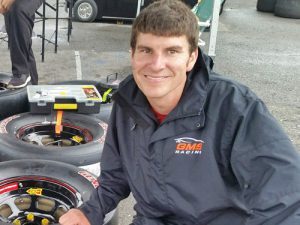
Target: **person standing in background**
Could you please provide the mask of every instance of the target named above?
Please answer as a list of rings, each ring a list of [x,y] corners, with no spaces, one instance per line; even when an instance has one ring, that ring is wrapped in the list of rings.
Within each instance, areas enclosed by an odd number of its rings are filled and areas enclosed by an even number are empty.
[[[0,13],[4,15],[6,31],[8,36],[8,41],[9,45],[12,68],[12,78],[8,84],[7,88],[11,88],[11,89],[24,87],[30,82],[35,85],[38,84],[38,75],[34,55],[32,49],[32,38],[31,40],[34,25],[35,15],[36,10],[41,6],[43,0],[0,0]]]

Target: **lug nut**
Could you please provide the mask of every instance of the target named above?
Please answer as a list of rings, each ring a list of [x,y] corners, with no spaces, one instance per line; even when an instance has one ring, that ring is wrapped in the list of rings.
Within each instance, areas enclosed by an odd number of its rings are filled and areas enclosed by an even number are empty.
[[[34,214],[30,213],[26,216],[26,218],[27,220],[32,222],[33,220],[34,222]]]
[[[48,225],[49,224],[49,220],[45,218],[41,220],[41,225]]]
[[[13,222],[14,225],[21,225],[21,221],[19,219],[15,219]]]

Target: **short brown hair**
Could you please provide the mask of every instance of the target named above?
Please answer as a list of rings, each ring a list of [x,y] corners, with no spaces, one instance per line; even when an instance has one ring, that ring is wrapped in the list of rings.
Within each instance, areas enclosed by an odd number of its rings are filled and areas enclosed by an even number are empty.
[[[190,52],[194,51],[198,45],[199,29],[198,25],[198,21],[196,17],[192,12],[190,8],[183,2],[178,0],[159,0],[152,3],[144,9],[141,12],[135,20],[132,27],[131,39],[130,44],[133,51],[136,47],[137,37],[139,33],[150,33],[159,36],[180,36],[185,35],[189,43]]]

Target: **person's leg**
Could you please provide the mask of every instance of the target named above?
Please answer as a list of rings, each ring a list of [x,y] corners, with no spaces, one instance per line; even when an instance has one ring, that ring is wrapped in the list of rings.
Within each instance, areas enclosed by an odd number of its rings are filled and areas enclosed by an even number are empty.
[[[31,83],[35,85],[39,84],[38,83],[38,74],[36,66],[36,63],[32,48],[30,47],[29,57],[28,60],[30,67]],[[43,1],[44,0],[30,0],[33,1],[32,6],[35,9],[33,15],[33,22],[35,18],[35,12],[41,5]],[[32,32],[33,28],[31,30],[31,35],[32,37]],[[33,24],[34,26],[34,23]]]
[[[9,20],[5,17],[7,17],[7,14],[4,14],[5,29],[5,30],[8,37],[9,29]],[[9,39],[8,41],[8,48],[9,46]]]
[[[36,9],[38,9],[42,2],[42,0],[17,0],[12,6],[10,10],[6,13],[5,18],[6,26],[9,40],[10,52],[12,67],[13,78],[10,83],[8,87],[15,88],[26,86],[28,79],[31,80],[26,76],[30,75],[32,79],[32,84],[37,84],[38,80],[38,76],[34,56],[31,48],[32,46],[32,42],[31,37],[34,24],[35,14]]]
[[[30,70],[31,80],[31,84],[36,85],[38,84],[38,75],[36,65],[35,59],[32,49],[30,49],[29,59],[27,60],[29,60]]]

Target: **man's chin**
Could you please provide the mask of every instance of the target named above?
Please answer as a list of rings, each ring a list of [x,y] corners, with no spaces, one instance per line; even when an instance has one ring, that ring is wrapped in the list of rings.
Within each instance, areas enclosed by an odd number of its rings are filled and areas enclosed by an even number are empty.
[[[148,98],[146,99],[151,99],[156,100],[161,99],[165,96],[161,91],[157,92],[154,92],[153,90],[148,92],[147,91],[142,93],[144,93],[144,95]]]

